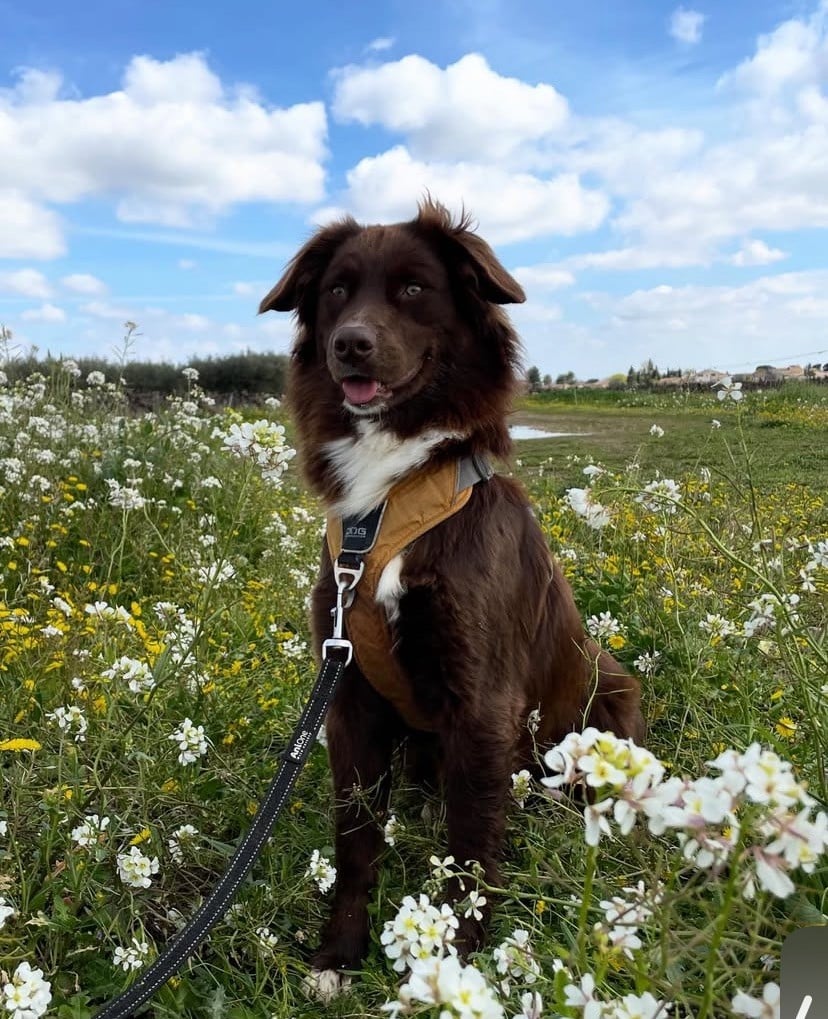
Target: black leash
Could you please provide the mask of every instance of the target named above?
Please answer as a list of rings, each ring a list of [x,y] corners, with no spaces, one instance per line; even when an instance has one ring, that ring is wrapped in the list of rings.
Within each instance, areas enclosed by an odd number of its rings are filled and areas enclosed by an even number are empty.
[[[195,913],[184,930],[180,932],[133,986],[103,1007],[94,1019],[125,1019],[150,999],[196,949],[226,912],[240,884],[251,868],[269,837],[274,825],[315,741],[336,686],[350,658],[345,647],[338,645],[331,649],[323,662],[312,693],[293,734],[290,746],[254,817],[252,824],[234,853],[227,870],[209,896]]]

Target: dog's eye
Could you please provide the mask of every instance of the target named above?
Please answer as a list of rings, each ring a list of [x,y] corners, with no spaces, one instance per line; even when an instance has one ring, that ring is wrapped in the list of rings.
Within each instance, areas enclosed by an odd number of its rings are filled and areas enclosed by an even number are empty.
[[[347,288],[344,284],[338,283],[330,287],[330,292],[333,296],[338,297],[343,297],[347,296]]]
[[[407,296],[416,296],[422,292],[423,288],[420,284],[412,281],[412,282],[407,283],[403,289],[403,293]]]

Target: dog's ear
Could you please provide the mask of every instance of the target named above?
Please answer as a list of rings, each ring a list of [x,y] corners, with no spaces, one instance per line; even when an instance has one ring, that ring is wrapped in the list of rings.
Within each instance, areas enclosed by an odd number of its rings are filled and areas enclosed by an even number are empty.
[[[458,258],[460,272],[483,300],[496,304],[523,303],[526,299],[524,290],[502,265],[487,242],[473,231],[471,217],[463,210],[458,223],[454,222],[447,208],[429,196],[419,206],[419,214],[414,224],[429,233],[440,235],[448,241],[453,260]]]
[[[339,246],[362,229],[353,218],[347,217],[330,225],[317,230],[287,265],[283,276],[263,299],[259,307],[259,314],[269,311],[289,311],[299,308],[301,319],[303,300],[309,291],[319,279]]]

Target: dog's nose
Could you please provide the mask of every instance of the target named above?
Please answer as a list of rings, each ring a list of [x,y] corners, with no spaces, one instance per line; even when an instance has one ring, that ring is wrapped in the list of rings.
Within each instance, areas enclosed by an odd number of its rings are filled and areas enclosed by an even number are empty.
[[[363,325],[341,326],[334,335],[333,342],[333,351],[338,360],[348,363],[357,363],[368,360],[375,351],[376,347],[376,333],[371,327]]]

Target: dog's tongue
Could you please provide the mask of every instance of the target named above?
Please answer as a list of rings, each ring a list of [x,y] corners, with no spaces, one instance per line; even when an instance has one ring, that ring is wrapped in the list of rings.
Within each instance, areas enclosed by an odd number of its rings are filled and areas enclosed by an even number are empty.
[[[351,403],[355,405],[361,405],[369,402],[376,396],[379,386],[378,380],[351,378],[342,380],[342,388],[346,398]]]

